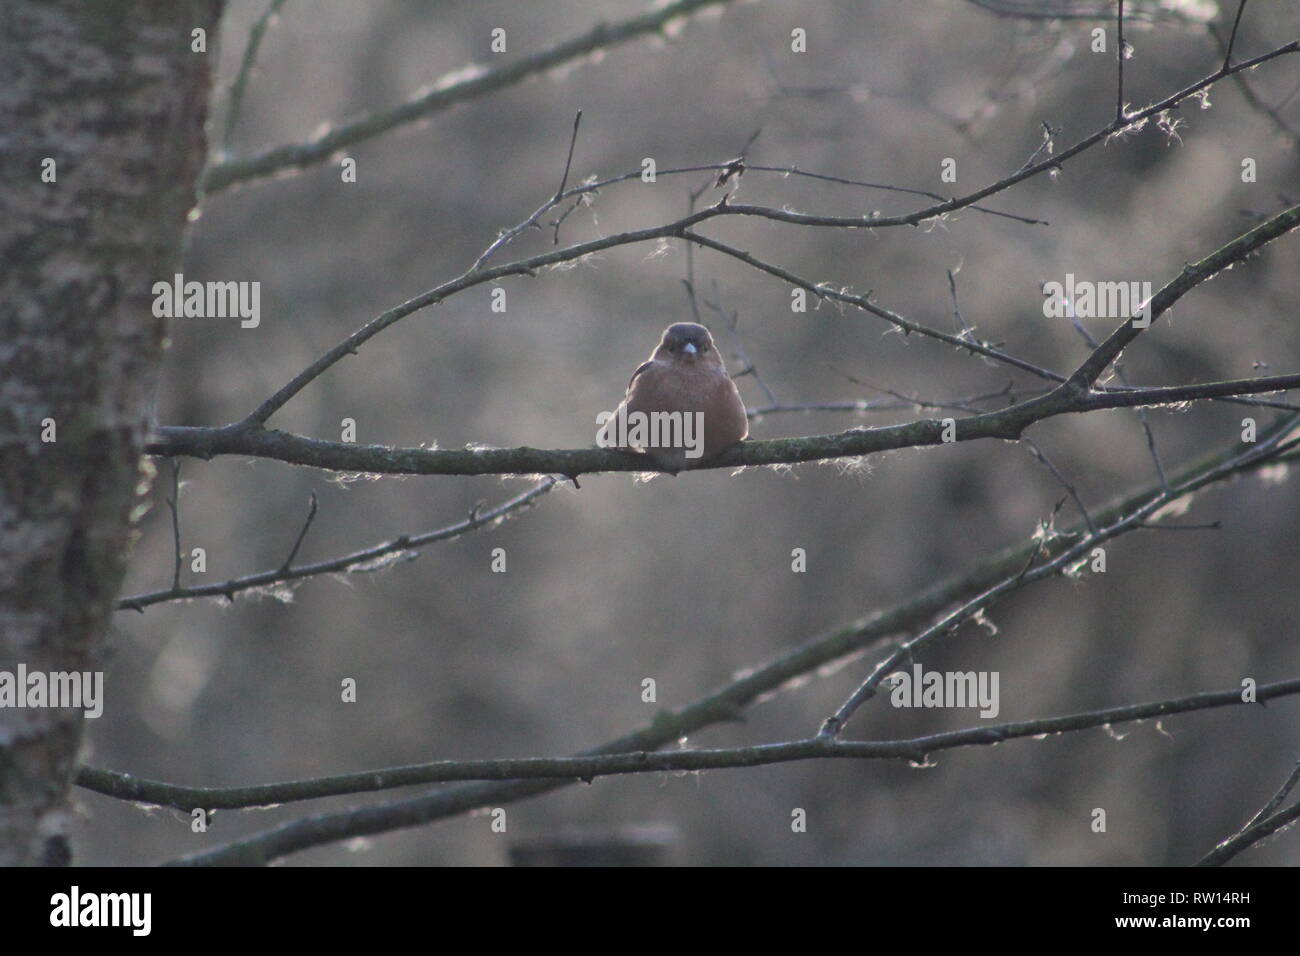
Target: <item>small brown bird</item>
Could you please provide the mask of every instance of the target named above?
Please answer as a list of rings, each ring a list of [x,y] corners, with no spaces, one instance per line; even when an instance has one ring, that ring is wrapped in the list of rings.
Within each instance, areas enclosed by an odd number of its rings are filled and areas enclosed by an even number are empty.
[[[631,446],[645,452],[662,468],[676,472],[709,461],[747,437],[748,421],[742,400],[706,327],[685,321],[668,326],[652,356],[633,373],[624,399],[614,415],[629,422],[625,441],[611,441],[607,444]],[[637,433],[638,413],[646,428]],[[616,425],[612,420],[609,426],[612,437]]]

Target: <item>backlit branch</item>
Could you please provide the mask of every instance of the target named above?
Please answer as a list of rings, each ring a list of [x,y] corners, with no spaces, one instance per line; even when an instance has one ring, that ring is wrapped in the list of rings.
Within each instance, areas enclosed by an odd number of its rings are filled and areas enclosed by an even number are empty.
[[[397,106],[333,126],[307,142],[285,145],[242,159],[230,159],[210,165],[203,178],[203,190],[210,195],[240,182],[261,178],[290,169],[300,169],[325,162],[339,150],[444,111],[459,104],[500,90],[598,52],[663,30],[674,22],[706,8],[724,6],[736,0],[677,0],[657,9],[610,24],[600,23],[585,34],[529,56],[492,68],[474,67],[451,73],[429,90]]]
[[[1024,567],[952,611],[923,631],[897,645],[894,651],[877,663],[870,674],[834,714],[827,718],[820,732],[821,736],[836,737],[860,707],[874,696],[887,676],[910,660],[926,645],[948,634],[987,611],[1004,596],[1035,582],[1058,576],[1071,566],[1087,558],[1093,548],[1117,536],[1142,526],[1162,508],[1183,496],[1235,472],[1249,463],[1273,458],[1277,452],[1295,447],[1297,439],[1288,439],[1289,432],[1300,420],[1294,416],[1275,429],[1267,440],[1208,472],[1194,476],[1175,486],[1164,488],[1139,507],[1132,509],[1108,525],[1097,527],[1088,518],[1089,533],[1078,535],[1072,545],[1050,559],[1039,562],[1037,555],[1031,555]]]
[[[1020,169],[1014,173],[967,196],[941,201],[917,211],[901,215],[823,216],[758,205],[729,203],[727,195],[713,205],[669,223],[584,242],[500,266],[488,267],[483,256],[466,272],[377,316],[319,358],[242,420],[243,425],[261,425],[308,384],[347,355],[356,354],[362,344],[405,317],[473,287],[515,276],[535,276],[539,270],[577,260],[611,248],[670,238],[688,239],[762,268],[751,256],[697,233],[693,228],[709,220],[733,216],[758,217],[797,225],[853,229],[873,229],[923,223],[978,204],[982,200],[1046,171],[1059,169],[1064,162],[1120,132],[1138,126],[1226,77],[1300,50],[1299,39],[1239,64],[1225,65],[1198,82],[1143,109],[1130,112],[1057,154]],[[826,296],[861,306],[902,329],[953,343],[1042,376],[1055,377],[1050,373],[1009,356],[985,344],[967,341],[906,321],[886,310],[871,306],[866,297],[834,295],[821,286],[799,280],[794,283]],[[600,186],[631,179],[640,174],[632,173],[599,183],[588,183],[560,191],[524,222],[536,221],[546,210],[567,199],[596,191]],[[740,172],[735,161],[692,168]],[[784,271],[771,267],[763,269],[791,281]],[[501,236],[489,249],[489,253],[503,245]],[[511,238],[523,230],[517,227],[504,234]],[[707,0],[696,0],[692,9]]]
[[[485,510],[475,509],[467,519],[443,528],[415,535],[406,534],[381,544],[324,561],[293,567],[291,563],[315,513],[316,501],[314,493],[308,519],[289,558],[281,567],[210,584],[181,587],[174,581],[173,588],[121,598],[116,609],[142,611],[146,607],[158,603],[207,597],[223,597],[232,602],[237,593],[269,588],[310,577],[326,574],[346,574],[376,571],[390,566],[397,561],[409,560],[420,556],[415,549],[434,542],[449,540],[480,529],[494,526],[530,506],[556,486],[558,480],[547,477],[527,491],[493,508]]]
[[[814,759],[901,759],[923,764],[934,753],[961,747],[995,745],[1009,740],[1075,732],[1091,728],[1161,718],[1193,711],[1244,704],[1240,688],[1051,718],[975,727],[914,738],[883,741],[843,741],[823,737],[734,748],[628,752],[592,756],[444,761],[379,769],[306,780],[238,787],[188,787],[90,767],[81,767],[75,780],[80,787],[118,799],[190,811],[252,808],[345,795],[384,791],[415,785],[469,781],[544,780],[588,783],[601,776],[740,768]],[[1255,696],[1262,702],[1300,693],[1300,678],[1259,686]]]
[[[903,424],[827,435],[744,442],[705,466],[713,468],[796,463],[866,455],[893,449],[941,444],[947,439],[961,441],[987,438],[1016,439],[1031,424],[1059,415],[1125,407],[1145,407],[1283,391],[1300,386],[1300,374],[1211,383],[1103,391],[1093,388],[1094,382],[1144,327],[1129,319],[1112,332],[1066,380],[1047,393],[998,410],[956,419],[950,431],[940,419],[925,419]],[[656,471],[646,457],[613,447],[549,451],[529,448],[442,450],[401,448],[322,441],[262,427],[261,422],[290,395],[346,351],[359,332],[289,384],[243,422],[217,428],[162,426],[146,449],[151,455],[211,457],[231,453],[332,470],[381,474],[557,474],[576,477],[593,471]],[[1191,289],[1300,225],[1299,204],[1280,213],[1196,263],[1187,266],[1154,296],[1149,306],[1152,323]],[[824,296],[871,312],[892,315],[862,296],[820,286],[682,227],[676,234],[732,256],[795,285],[816,289]],[[416,308],[409,303],[373,321],[363,332],[382,322],[392,322]],[[927,333],[963,348],[977,348],[972,341],[930,329]],[[1021,361],[990,347],[986,349],[1020,368]],[[487,270],[506,273],[524,268],[517,263]],[[555,252],[525,262],[555,261]],[[685,218],[700,221],[708,209]],[[619,237],[595,241],[609,244]]]
[[[1300,818],[1300,801],[1285,809],[1279,809],[1300,780],[1300,763],[1298,763],[1276,794],[1240,831],[1218,845],[1195,865],[1200,866],[1221,866],[1240,853]]]
[[[1044,541],[1036,540],[993,556],[968,573],[939,582],[907,602],[865,616],[810,641],[748,672],[717,691],[679,710],[661,712],[652,723],[579,757],[656,750],[712,724],[734,720],[751,704],[800,677],[885,639],[918,628],[954,604],[970,600],[1026,566],[1031,556],[1052,561],[1086,530],[1081,527]],[[422,824],[487,806],[498,806],[544,793],[572,783],[572,779],[511,780],[501,782],[464,784],[415,797],[303,818],[186,858],[182,862],[198,864],[262,864],[308,847]],[[1251,446],[1237,445],[1192,464],[1172,478],[1176,486],[1202,478],[1207,485],[1286,459],[1293,445],[1289,420],[1264,431],[1259,440],[1269,444],[1262,454],[1249,454]],[[1094,512],[1094,520],[1104,528],[1140,508],[1164,490],[1160,486],[1145,488]]]

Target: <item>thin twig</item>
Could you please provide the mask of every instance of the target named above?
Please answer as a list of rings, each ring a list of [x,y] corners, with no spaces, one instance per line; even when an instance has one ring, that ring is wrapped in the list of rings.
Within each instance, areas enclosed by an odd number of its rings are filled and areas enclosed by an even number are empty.
[[[222,156],[228,155],[231,149],[247,84],[255,64],[263,37],[269,26],[276,18],[286,0],[272,0],[267,8],[251,28],[238,73],[231,87],[222,140]]]
[[[523,221],[508,229],[502,231],[498,236],[476,259],[466,274],[472,274],[482,269],[493,255],[519,235],[528,230],[536,227],[541,217],[561,203],[568,195],[565,190],[570,171],[582,114],[581,109],[576,114],[571,135],[565,166],[557,192]],[[560,226],[567,217],[582,201],[581,193],[571,207],[554,222],[554,242],[558,244]]]
[[[837,412],[867,413],[914,410],[917,406],[969,410],[976,407],[979,403],[1001,398],[1005,399],[1013,393],[1011,383],[997,391],[956,399],[929,401],[903,395],[895,394],[894,400],[874,400],[856,399],[808,403],[787,403],[764,405],[747,409],[747,415],[752,421],[772,414],[789,413]],[[1047,389],[1027,391],[1030,397],[1045,394]]]
[[[1073,484],[1069,482],[1051,460],[1032,439],[1022,436],[1021,441],[1026,444],[1037,459],[1044,464],[1056,479],[1064,488],[1077,507],[1084,520],[1090,534],[1097,535],[1097,529],[1087,509]]]
[[[1239,4],[1226,47],[1222,69],[1226,70],[1230,67],[1232,55],[1239,28],[1248,0],[1240,0]]]
[[[747,354],[738,330],[739,312],[727,313],[723,308],[716,278],[712,283],[713,301],[705,300],[705,304],[726,324],[732,337],[734,355],[745,365],[733,377],[748,375],[752,377],[763,393],[770,405],[775,406],[780,403],[774,392],[761,376],[755,364]]]
[[[174,548],[174,569],[172,586],[173,590],[179,590],[183,561],[180,532],[179,503],[181,461],[175,458],[172,462],[172,496],[167,501],[171,513]]]
[[[1295,767],[1282,786],[1264,807],[1237,833],[1223,841],[1197,863],[1197,867],[1220,866],[1259,841],[1300,818],[1300,801],[1286,810],[1278,810],[1300,780],[1300,763]]]
[[[1032,167],[1040,155],[1046,152],[1049,156],[1054,148],[1054,137],[1062,130],[1054,128],[1044,120],[1041,125],[1043,129],[1043,136],[1040,143],[1021,168],[1023,170]]]
[[[563,174],[553,201],[558,201],[564,194],[570,172],[581,120],[583,115],[583,110],[578,110],[575,116],[571,138]]]
[[[1300,149],[1300,131],[1291,125],[1283,115],[1282,111],[1291,98],[1300,92],[1300,83],[1295,87],[1289,95],[1275,105],[1270,106],[1256,89],[1247,73],[1233,73],[1232,78],[1249,106],[1269,120],[1278,132],[1289,140],[1293,149]],[[1210,24],[1209,30],[1227,61],[1229,54],[1228,42],[1221,32],[1214,24]]]
[[[1012,18],[1032,20],[1108,20],[1111,0],[1009,0],[968,0],[966,1],[997,15]],[[1190,12],[1191,5],[1184,4],[1172,5],[1166,0],[1145,0],[1135,9],[1130,9],[1125,16],[1131,21],[1139,19],[1149,22],[1201,23],[1205,19]]]
[[[947,273],[954,316],[960,337],[965,339],[974,337],[974,331],[964,318],[960,306],[955,278],[955,273],[961,269],[959,265],[958,270],[948,269]]]
[[[1153,430],[1150,423],[1148,414],[1144,408],[1136,407],[1135,413],[1145,434],[1148,450],[1163,488],[1168,488],[1166,473],[1156,444]],[[1096,350],[1100,345],[1078,318],[1073,307],[1073,303],[1067,303],[1070,318],[1075,328],[1090,348]],[[1131,388],[1123,369],[1122,361],[1118,357],[1113,366],[1115,374],[1123,386]]]
[[[1290,793],[1300,781],[1300,760],[1279,789],[1266,805],[1260,809],[1248,823],[1247,828],[1256,824],[1269,816],[1280,807]]]
[[[871,301],[871,293],[860,295],[834,288],[827,284],[817,284],[794,274],[783,268],[759,259],[749,253],[685,228],[681,234],[698,244],[736,259],[752,267],[782,280],[795,287],[804,289],[820,299],[829,299],[851,305],[885,320],[904,333],[915,333],[944,342],[957,348],[991,358],[1047,380],[1060,383],[1066,381],[1064,376],[1007,353],[987,343],[943,332],[912,321]]]
[[[283,573],[289,571],[293,562],[310,527],[317,513],[318,501],[314,489],[310,496],[309,510],[305,521],[289,554],[279,569]]]
[[[489,510],[474,510],[468,519],[446,527],[416,535],[404,534],[384,543],[317,563],[288,567],[297,551],[297,544],[289,561],[277,569],[254,573],[212,584],[144,593],[122,598],[117,602],[116,609],[142,611],[148,606],[165,602],[208,597],[221,597],[232,602],[236,594],[330,573],[357,573],[381,570],[400,560],[409,560],[419,557],[416,548],[438,541],[449,540],[479,529],[495,525],[530,505],[559,482],[549,476],[525,492]],[[311,518],[299,536],[299,545]]]
[[[1117,27],[1118,41],[1118,59],[1117,100],[1114,124],[1117,129],[1124,124],[1125,119],[1124,102],[1124,64],[1126,51],[1123,27],[1125,0],[1118,0]]]

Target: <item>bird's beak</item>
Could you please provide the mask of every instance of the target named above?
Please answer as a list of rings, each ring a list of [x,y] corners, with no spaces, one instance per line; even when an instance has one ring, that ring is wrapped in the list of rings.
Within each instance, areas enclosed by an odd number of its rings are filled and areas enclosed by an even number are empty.
[[[691,355],[697,354],[698,349],[694,344],[687,342],[683,347],[683,351]]]

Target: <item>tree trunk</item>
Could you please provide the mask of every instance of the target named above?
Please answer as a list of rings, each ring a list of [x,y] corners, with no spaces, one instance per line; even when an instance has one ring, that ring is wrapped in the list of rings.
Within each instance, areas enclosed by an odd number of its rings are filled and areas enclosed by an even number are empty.
[[[141,451],[163,349],[165,323],[153,316],[151,285],[177,271],[184,228],[206,152],[204,129],[222,0],[7,0],[0,8],[0,145],[6,181],[0,187],[0,599],[0,678],[36,673],[101,671],[105,660],[104,637],[124,570],[133,501],[142,482]],[[69,793],[83,730],[83,710],[5,706],[0,694],[0,866],[68,862]],[[192,52],[192,30],[205,30],[206,53]]]

